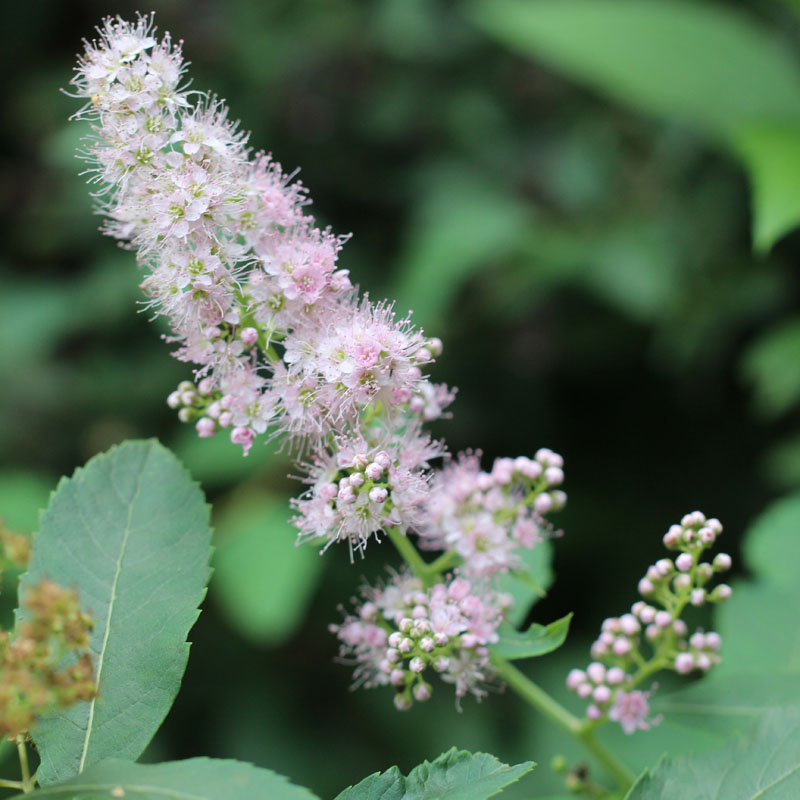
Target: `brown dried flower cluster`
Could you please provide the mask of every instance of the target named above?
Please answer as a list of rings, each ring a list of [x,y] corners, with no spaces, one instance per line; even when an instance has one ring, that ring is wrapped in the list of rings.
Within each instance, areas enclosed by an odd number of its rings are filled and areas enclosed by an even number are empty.
[[[23,619],[14,632],[0,631],[0,734],[11,738],[27,733],[39,715],[95,697],[94,669],[88,647],[93,620],[80,610],[77,593],[47,579],[28,589],[24,605]]]

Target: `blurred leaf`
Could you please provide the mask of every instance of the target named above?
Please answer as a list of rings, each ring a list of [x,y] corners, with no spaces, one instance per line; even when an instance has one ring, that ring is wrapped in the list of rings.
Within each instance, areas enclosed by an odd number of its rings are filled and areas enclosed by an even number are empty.
[[[763,124],[749,125],[734,136],[734,148],[747,167],[753,195],[754,247],[763,254],[779,239],[794,228],[800,220],[800,124]]]
[[[394,767],[384,773],[376,773],[340,793],[335,800],[484,800],[499,793],[507,786],[517,781],[535,767],[534,762],[526,762],[512,767],[485,753],[471,753],[453,748],[431,762],[425,762],[414,768],[405,779],[399,769]]]
[[[499,641],[489,648],[494,655],[510,660],[516,660],[539,656],[549,653],[559,648],[566,639],[572,615],[571,613],[564,617],[545,626],[534,623],[525,631],[517,631],[509,623],[502,624],[498,629]]]
[[[63,478],[42,518],[29,569],[20,582],[21,597],[27,587],[47,578],[78,590],[82,607],[92,615],[96,623],[90,640],[99,698],[44,717],[33,732],[42,760],[37,775],[42,786],[70,777],[111,754],[133,758],[140,755],[166,715],[179,688],[190,650],[185,637],[196,619],[209,575],[210,537],[208,510],[202,494],[173,455],[155,441],[128,442],[92,459],[69,479]]]
[[[753,383],[755,404],[762,413],[769,416],[777,416],[787,411],[800,401],[800,317],[794,317],[780,322],[758,338],[745,352],[742,362],[742,371],[747,380]]]
[[[274,452],[275,444],[271,442],[257,442],[247,457],[243,456],[242,447],[231,442],[229,432],[223,431],[210,438],[200,438],[193,425],[183,425],[172,444],[174,451],[194,477],[206,487],[215,487],[239,482],[251,476],[262,467],[278,458]]]
[[[767,451],[763,464],[764,472],[771,483],[779,489],[783,489],[800,487],[800,434],[781,441]]]
[[[731,741],[719,750],[671,759],[664,757],[652,771],[645,771],[627,796],[628,800],[672,800],[676,798],[724,798],[728,800],[795,800],[800,794],[800,707],[792,707],[768,713],[745,741]]]
[[[697,125],[719,135],[738,131],[744,123],[766,119],[800,119],[800,73],[795,58],[776,40],[776,35],[752,19],[725,5],[679,0],[653,0],[637,3],[620,0],[479,0],[472,5],[472,15],[479,25],[503,42],[524,53],[544,60],[558,69],[644,111]]]
[[[750,526],[743,547],[744,558],[750,569],[758,575],[760,579],[768,581],[772,586],[781,587],[800,593],[798,574],[800,559],[793,558],[794,555],[800,556],[800,493],[773,502]]]
[[[743,550],[746,564],[754,573],[754,580],[735,580],[731,598],[716,608],[715,622],[724,642],[723,663],[714,670],[714,678],[738,672],[788,670],[800,670],[800,627],[797,623],[797,610],[800,606],[800,583],[796,578],[796,567],[800,562],[800,495],[794,495],[770,505],[751,525],[746,536]]]
[[[247,763],[225,759],[192,758],[187,760],[153,764],[139,764],[117,759],[108,759],[96,764],[72,779],[36,790],[31,796],[45,798],[54,797],[88,800],[105,800],[109,798],[134,797],[138,800],[163,800],[181,798],[196,800],[254,800],[261,798],[272,800],[314,800],[314,795],[306,789],[293,785],[284,777],[266,769],[259,768]],[[16,795],[14,800],[20,800],[30,795]]]
[[[551,541],[546,539],[539,543],[533,548],[520,548],[516,553],[523,563],[523,568],[500,576],[498,582],[498,590],[511,595],[514,601],[509,618],[510,623],[515,627],[522,625],[537,600],[544,596],[554,580],[552,565],[553,550]]]
[[[646,3],[631,3],[626,0],[479,0],[473,4],[472,17],[490,34],[525,54],[533,56],[639,110],[697,126],[734,149],[748,167],[754,192],[754,245],[762,252],[800,221],[800,70],[795,59],[776,35],[754,20],[725,5],[677,0],[652,0]]]
[[[33,533],[38,529],[40,512],[46,507],[54,482],[35,473],[17,470],[0,473],[0,517],[12,531],[23,533]]]
[[[415,320],[428,327],[439,322],[442,314],[464,284],[474,272],[503,258],[526,227],[526,215],[516,199],[478,173],[463,168],[445,167],[435,172],[429,185],[422,190],[423,199],[407,237],[407,244],[399,259],[400,283],[391,294],[396,300],[395,306],[401,314],[413,307]]]
[[[242,635],[259,644],[277,644],[291,635],[303,619],[317,585],[323,562],[317,547],[307,545],[296,547],[297,531],[288,521],[290,510],[288,498],[248,492],[234,494],[214,523],[219,535],[214,560],[215,573],[211,590],[231,625]]]
[[[772,671],[716,676],[712,674],[686,688],[661,697],[656,695],[652,703],[653,710],[665,714],[673,722],[681,723],[694,729],[702,729],[728,736],[735,730],[745,729],[753,724],[767,711],[800,702],[800,671]]]

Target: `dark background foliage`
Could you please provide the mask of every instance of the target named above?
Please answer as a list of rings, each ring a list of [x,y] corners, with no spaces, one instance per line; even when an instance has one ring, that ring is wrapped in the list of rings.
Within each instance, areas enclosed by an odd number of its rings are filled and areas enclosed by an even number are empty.
[[[586,644],[604,617],[625,610],[668,525],[696,506],[724,520],[726,547],[736,556],[738,535],[772,495],[800,481],[796,406],[781,400],[780,383],[799,351],[757,358],[762,335],[798,314],[797,234],[783,239],[768,256],[752,255],[748,185],[741,167],[689,126],[652,121],[504,48],[472,23],[461,4],[439,0],[207,0],[155,2],[158,26],[184,41],[194,86],[225,97],[257,149],[268,149],[289,170],[300,164],[320,222],[353,234],[340,259],[372,298],[388,297],[446,344],[435,377],[460,387],[453,418],[435,427],[453,450],[480,448],[486,461],[549,446],[565,455],[569,506],[557,521],[566,534],[555,541],[556,584],[534,614],[543,623],[574,610],[574,645],[530,668],[541,683],[559,686],[567,667],[586,663]],[[74,153],[86,125],[66,122],[78,103],[63,94],[81,41],[106,13],[134,14],[134,3],[39,1],[15,4],[15,21],[0,30],[6,90],[0,161],[0,337],[0,517],[26,519],[58,477],[122,438],[157,436],[183,458],[216,505],[220,549],[249,530],[288,544],[289,463],[269,445],[245,461],[225,442],[199,442],[177,422],[163,399],[188,373],[160,339],[163,329],[139,312],[135,257],[100,235]],[[406,716],[392,710],[390,692],[348,692],[350,670],[333,662],[336,644],[325,628],[362,581],[395,560],[387,545],[370,545],[366,560],[351,565],[342,549],[310,562],[290,546],[263,554],[298,579],[282,584],[269,568],[250,577],[254,593],[231,599],[231,581],[221,569],[193,633],[192,658],[176,705],[149,752],[149,757],[233,756],[281,771],[325,796],[392,762],[407,768],[454,745],[489,751],[506,761],[536,759],[546,785],[547,758],[559,742],[507,694],[456,711],[448,688]],[[736,3],[778,34],[789,14],[780,3]]]

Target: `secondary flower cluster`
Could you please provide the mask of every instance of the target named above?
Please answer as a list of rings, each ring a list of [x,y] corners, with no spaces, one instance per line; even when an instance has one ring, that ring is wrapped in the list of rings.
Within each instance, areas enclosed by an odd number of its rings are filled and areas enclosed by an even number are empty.
[[[544,514],[562,509],[566,502],[566,494],[558,488],[564,480],[562,456],[542,447],[532,459],[522,456],[515,459],[503,458],[495,460],[491,472],[481,471],[478,455],[463,455],[440,471],[433,480],[420,530],[421,542],[427,548],[455,551],[462,559],[461,573],[472,576],[489,576],[498,572],[506,572],[520,564],[517,552],[520,548],[533,548],[539,541],[546,526]]]
[[[340,656],[355,665],[356,684],[369,688],[391,684],[395,689],[394,705],[400,710],[408,710],[415,700],[421,702],[430,698],[433,688],[425,676],[437,672],[443,681],[454,685],[457,699],[469,693],[479,698],[486,694],[483,684],[492,678],[488,646],[498,640],[496,629],[512,598],[459,577],[452,576],[426,590],[421,580],[408,572],[395,573],[385,587],[362,589],[363,602],[355,616],[347,616],[342,624],[330,626],[341,642]]]
[[[584,670],[572,669],[567,677],[567,687],[589,702],[586,712],[588,718],[594,720],[610,719],[620,723],[626,733],[648,728],[659,720],[648,718],[650,692],[643,692],[635,688],[659,669],[672,669],[684,675],[696,670],[705,672],[718,663],[721,638],[717,633],[697,630],[689,637],[689,628],[681,616],[688,605],[700,606],[725,600],[731,595],[730,586],[720,583],[710,592],[707,585],[713,576],[730,568],[731,557],[721,552],[710,562],[700,560],[703,552],[713,545],[722,531],[721,523],[696,511],[683,517],[680,524],[673,525],[663,539],[668,549],[681,551],[675,559],[663,558],[649,568],[637,587],[644,598],[633,605],[630,613],[603,621],[601,634],[591,647],[591,655],[595,660]],[[646,642],[650,653],[647,659],[641,649]]]
[[[76,593],[49,581],[44,581],[28,589],[25,600],[23,619],[14,633],[0,631],[0,736],[24,735],[40,715],[94,697],[95,690],[92,661],[88,651],[89,637],[94,622],[80,609]],[[68,666],[63,665],[64,656],[73,657]]]

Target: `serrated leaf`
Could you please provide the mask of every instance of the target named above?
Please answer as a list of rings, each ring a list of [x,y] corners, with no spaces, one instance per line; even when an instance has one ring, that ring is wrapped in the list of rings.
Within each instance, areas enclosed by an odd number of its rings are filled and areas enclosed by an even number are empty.
[[[134,759],[140,755],[167,714],[180,685],[190,649],[185,637],[197,617],[209,575],[210,540],[209,513],[201,491],[170,452],[154,441],[128,442],[90,460],[70,478],[61,481],[41,519],[29,569],[21,581],[21,598],[26,587],[46,578],[78,590],[82,607],[96,620],[90,643],[98,686],[98,698],[43,718],[33,734],[42,758],[37,777],[44,786],[73,776],[110,755]]]
[[[73,800],[104,800],[129,797],[139,800],[255,800],[262,798],[272,800],[315,800],[315,796],[308,790],[291,784],[286,778],[271,771],[238,761],[222,759],[194,758],[187,760],[154,764],[138,764],[116,759],[107,759],[89,768],[80,775],[58,784],[48,786],[28,795],[17,795],[13,800],[24,798],[69,798]]]
[[[510,614],[509,621],[516,627],[523,624],[530,610],[540,598],[544,597],[554,579],[552,564],[553,549],[550,540],[544,540],[532,548],[521,548],[516,553],[522,563],[522,567],[510,573],[501,575],[498,581],[498,590],[511,595],[514,601]]]
[[[568,632],[572,613],[546,626],[534,623],[525,631],[518,631],[509,624],[505,623],[498,627],[499,641],[490,647],[491,652],[495,655],[508,660],[517,660],[544,655],[557,649],[564,643]]]
[[[627,796],[627,800],[704,800],[714,798],[729,800],[795,800],[800,794],[800,709],[796,706],[767,713],[752,733],[743,741],[734,740],[718,750],[672,759],[665,758],[650,772],[646,772],[636,783]]]
[[[381,774],[376,773],[339,794],[335,800],[484,800],[497,794],[532,770],[535,766],[533,762],[527,762],[514,766],[503,764],[492,756],[484,753],[471,753],[453,748],[431,762],[425,761],[410,772],[406,779],[396,766]]]
[[[215,576],[211,591],[231,625],[243,635],[259,644],[277,644],[290,635],[303,618],[317,584],[323,563],[317,546],[296,546],[297,531],[287,520],[290,512],[288,498],[251,492],[247,494],[236,493],[215,522],[218,535],[218,545],[214,558]]]
[[[800,318],[790,318],[771,328],[751,345],[744,355],[742,363],[743,375],[754,385],[754,398],[758,409],[767,416],[777,416],[786,412],[800,401],[800,369],[796,368],[800,362]],[[798,139],[798,158],[800,158],[800,139]]]

